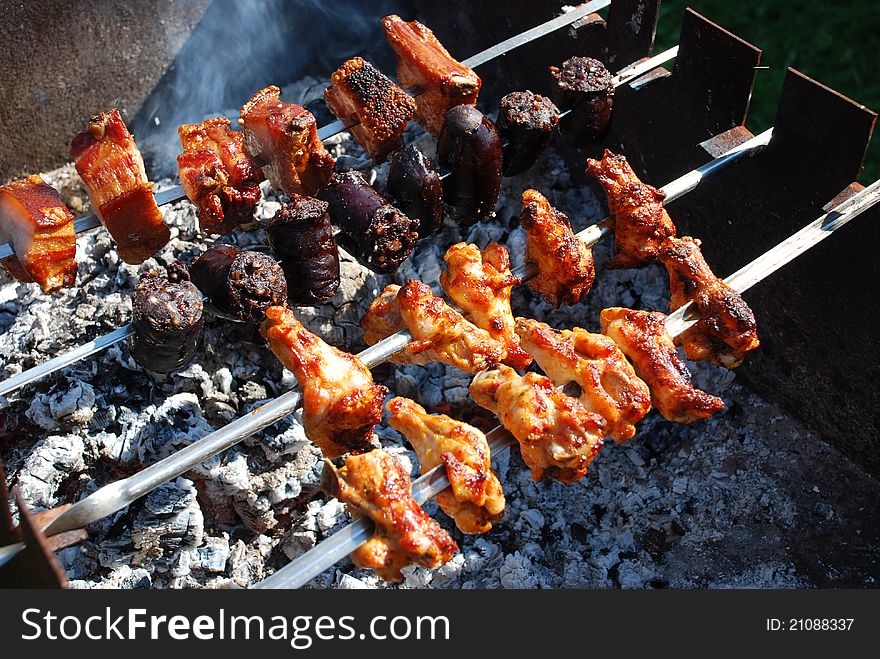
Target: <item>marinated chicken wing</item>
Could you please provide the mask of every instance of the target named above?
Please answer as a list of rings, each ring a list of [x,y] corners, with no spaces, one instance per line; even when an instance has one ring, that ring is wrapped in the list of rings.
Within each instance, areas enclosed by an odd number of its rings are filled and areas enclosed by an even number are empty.
[[[516,319],[516,330],[521,339],[521,344],[534,358],[543,371],[560,387],[575,381],[583,391],[579,399],[587,410],[600,415],[608,422],[608,434],[618,443],[632,438],[636,431],[635,424],[647,414],[651,406],[649,387],[639,378],[619,347],[607,336],[592,333],[580,328],[558,331],[539,321],[520,317]]]
[[[275,86],[270,86],[256,93],[241,109],[241,122],[244,129],[246,150],[253,159],[259,156],[269,163],[261,168],[273,187],[287,192],[312,196],[326,184],[332,174],[335,163],[318,136],[315,117],[300,105],[284,103],[280,100],[280,89]]]
[[[74,285],[77,273],[74,216],[64,204],[56,190],[44,182],[40,176],[34,175],[23,180],[14,182],[0,188],[0,242],[12,242],[15,255],[2,260],[3,267],[20,282],[38,282],[44,293],[51,293],[63,287]]]
[[[184,151],[177,158],[181,184],[189,200],[197,206],[201,232],[211,235],[226,234],[238,226],[252,220],[255,207],[261,196],[259,185],[263,175],[244,150],[244,133],[230,129],[230,120],[226,118],[208,119],[200,124],[186,124],[179,127],[178,132]]]
[[[410,281],[398,291],[397,299],[403,324],[414,337],[405,351],[410,355],[417,356],[427,353],[436,356],[438,361],[475,373],[501,361],[505,351],[504,345],[492,337],[487,331],[472,324],[458,312],[450,307],[442,298],[434,296],[429,286],[419,281]]]
[[[495,413],[503,425],[519,442],[523,459],[530,468],[533,480],[538,481],[546,477],[566,483],[575,482],[585,475],[591,462],[601,449],[607,425],[603,418],[587,410],[579,400],[568,396],[554,386],[550,379],[533,372],[521,376],[509,366],[501,365],[496,369],[485,371],[477,375],[470,386],[469,391],[477,403]]]
[[[368,308],[359,324],[364,331],[364,340],[369,345],[373,345],[399,331],[406,329],[400,311],[397,296],[402,286],[395,284],[389,284],[374,300]],[[433,350],[429,348],[414,355],[405,349],[392,357],[391,361],[396,363],[425,365],[442,361],[439,355]]]
[[[666,193],[640,181],[623,155],[614,154],[606,149],[602,160],[587,159],[588,172],[596,177],[604,189],[615,231],[614,256],[608,264],[608,268],[632,268],[659,261],[660,245],[666,238],[676,235],[676,229],[663,204]]]
[[[601,314],[601,324],[603,333],[612,338],[632,362],[637,373],[649,386],[653,404],[668,421],[687,423],[710,417],[725,406],[722,400],[693,387],[690,374],[684,362],[680,359],[665,325],[666,316],[662,313],[639,311],[616,307],[603,310]]]
[[[326,89],[324,95],[328,107],[340,120],[355,115],[360,122],[350,128],[356,140],[369,154],[376,163],[384,162],[388,155],[402,146],[402,133],[416,111],[416,101],[367,61],[359,57],[353,57],[337,69],[331,77],[331,86]]]
[[[381,421],[383,401],[388,391],[386,387],[374,384],[370,371],[357,357],[330,346],[303,326],[289,308],[277,306],[269,308],[261,328],[261,333],[280,362],[294,374],[303,391],[303,424],[306,435],[329,457],[335,457],[350,451],[362,452],[370,449],[373,427]]]
[[[500,519],[506,504],[501,484],[491,468],[490,451],[486,437],[480,430],[448,416],[428,414],[422,406],[407,398],[397,397],[387,403],[389,425],[403,434],[414,448],[420,464],[420,473],[423,474],[444,463],[451,486],[436,496],[440,508],[454,519],[459,529],[465,534],[478,534],[488,532],[492,527],[492,522]]]
[[[595,271],[592,250],[573,233],[568,218],[552,206],[539,191],[531,189],[523,192],[523,206],[520,217],[521,224],[526,233],[526,260],[536,266],[538,274],[529,281],[530,287],[542,296],[547,302],[556,306],[576,304],[586,296],[595,278]]]
[[[348,457],[344,466],[340,470],[327,460],[322,479],[322,488],[329,494],[346,503],[352,515],[365,515],[375,523],[375,534],[351,554],[352,561],[359,567],[375,570],[381,578],[391,581],[402,580],[401,568],[413,563],[429,568],[437,568],[449,561],[459,547],[444,529],[425,512],[412,497],[410,479],[399,460],[379,448],[365,454]]]
[[[139,264],[152,256],[170,240],[170,230],[164,223],[162,215],[152,194],[152,184],[148,181],[141,153],[117,110],[113,109],[108,113],[102,113],[92,118],[86,131],[76,134],[71,145],[71,155],[77,170],[89,192],[93,209],[116,242],[120,258],[128,264]]]
[[[673,311],[692,301],[702,317],[698,323],[683,333],[677,341],[684,346],[687,357],[694,361],[706,360],[733,369],[741,364],[747,352],[759,346],[754,314],[739,294],[714,274],[701,253],[699,241],[687,236],[680,239],[668,238],[661,247],[660,258],[668,270],[670,278],[670,307]]]
[[[491,243],[482,251],[475,245],[461,242],[450,247],[445,254],[447,269],[441,276],[441,285],[448,296],[480,327],[505,346],[503,362],[520,370],[527,368],[533,359],[519,345],[519,338],[514,329],[514,317],[511,309],[510,298],[512,287],[520,283],[520,279],[511,273],[508,251],[497,243]]]
[[[397,78],[400,85],[406,88],[414,86],[419,88],[420,92],[416,99],[417,109],[415,115],[416,120],[434,136],[438,135],[444,123],[446,112],[457,105],[475,105],[481,86],[481,81],[474,71],[452,58],[429,28],[416,21],[404,22],[399,16],[389,15],[382,20],[386,38],[397,55]]]

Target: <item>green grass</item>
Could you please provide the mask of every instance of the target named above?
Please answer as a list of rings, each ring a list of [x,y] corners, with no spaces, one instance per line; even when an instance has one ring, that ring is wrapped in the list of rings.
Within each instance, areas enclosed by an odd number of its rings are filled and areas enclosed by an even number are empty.
[[[820,2],[797,0],[758,0],[747,2],[732,0],[664,0],[658,25],[656,53],[677,43],[685,7],[691,8],[763,50],[762,65],[770,67],[758,72],[746,126],[755,133],[772,125],[786,69],[789,65],[875,111],[880,112],[880,0],[826,0]],[[880,134],[876,134],[868,151],[860,182],[867,183],[880,178]]]

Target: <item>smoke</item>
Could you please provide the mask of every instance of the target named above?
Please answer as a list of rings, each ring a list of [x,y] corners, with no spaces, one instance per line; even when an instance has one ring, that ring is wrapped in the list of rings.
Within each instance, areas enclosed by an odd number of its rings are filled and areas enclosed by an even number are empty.
[[[349,57],[359,53],[385,71],[393,73],[394,59],[384,40],[379,19],[390,13],[414,16],[410,0],[223,0],[213,1],[166,73],[145,101],[132,122],[133,131],[147,163],[148,172],[153,179],[176,174],[176,156],[181,149],[176,130],[180,124],[199,122],[208,117],[226,115],[235,122],[240,107],[254,92],[270,84],[284,85],[307,76],[327,79],[334,69]]]

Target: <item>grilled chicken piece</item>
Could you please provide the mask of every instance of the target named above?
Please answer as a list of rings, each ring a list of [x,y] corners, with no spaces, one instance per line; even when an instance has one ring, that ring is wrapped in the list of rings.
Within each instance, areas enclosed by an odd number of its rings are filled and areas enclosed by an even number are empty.
[[[587,296],[595,277],[594,261],[591,249],[573,233],[569,220],[565,215],[550,205],[549,201],[537,190],[530,189],[523,192],[523,206],[520,217],[521,224],[526,233],[526,260],[536,266],[538,274],[529,281],[530,287],[542,296],[547,302],[556,306],[576,304]]]
[[[326,461],[321,486],[327,493],[346,503],[352,515],[367,515],[375,524],[375,534],[351,554],[352,561],[359,567],[375,570],[380,577],[389,581],[402,580],[401,568],[414,563],[433,569],[441,566],[451,559],[458,547],[450,535],[419,506],[412,496],[410,478],[398,459],[380,449],[361,455],[349,456],[341,469]]]
[[[451,486],[437,495],[437,502],[443,511],[454,519],[460,531],[467,534],[487,533],[504,512],[505,500],[501,484],[491,468],[490,451],[486,437],[480,430],[448,416],[428,414],[422,406],[407,398],[397,397],[387,403],[389,425],[403,434],[414,448],[420,464],[420,473],[423,474],[444,463]]]
[[[328,345],[318,337],[305,329],[289,308],[278,306],[269,308],[260,332],[267,340],[273,352],[283,365],[293,373],[303,390],[303,424],[306,435],[321,448],[326,457],[335,457],[348,452],[361,452],[370,450],[373,427],[381,421],[383,401],[388,391],[386,387],[374,384],[370,370],[355,356]]]
[[[501,361],[505,352],[504,345],[492,337],[487,331],[472,324],[457,311],[453,309],[440,297],[434,296],[429,286],[419,281],[410,281],[399,290],[396,300],[399,306],[401,321],[414,338],[408,345],[405,352],[415,357],[429,355],[437,361],[475,373]]]
[[[301,194],[313,196],[326,184],[332,174],[335,163],[318,136],[315,117],[300,105],[284,103],[280,100],[280,89],[275,86],[269,86],[256,93],[241,109],[241,122],[243,126],[247,153],[253,158],[259,156],[269,163],[262,167],[263,172],[274,188],[283,190],[289,194]]]
[[[601,334],[594,334],[580,328],[558,331],[543,323],[530,319],[519,317],[516,321],[516,330],[521,339],[521,344],[534,358],[543,371],[560,387],[576,381],[582,392],[579,398],[587,410],[600,415],[608,422],[608,434],[618,443],[632,438],[636,431],[635,424],[647,414],[651,406],[649,387],[639,378],[621,350],[611,339]]]
[[[527,368],[533,359],[519,346],[519,338],[514,329],[514,317],[511,309],[510,298],[512,288],[522,280],[511,273],[508,251],[497,243],[491,243],[482,251],[475,245],[462,242],[450,247],[445,254],[447,269],[441,276],[441,285],[448,296],[480,327],[505,346],[503,362],[520,370]]]
[[[523,459],[529,467],[534,481],[550,478],[565,483],[575,482],[585,475],[591,462],[601,449],[607,425],[603,418],[587,410],[579,400],[568,396],[554,386],[550,379],[533,372],[521,376],[509,366],[501,365],[496,369],[481,372],[474,378],[468,390],[478,404],[496,414],[503,425],[519,442]]]
[[[682,423],[689,423],[701,419],[709,418],[725,406],[722,400],[693,387],[688,369],[677,353],[672,339],[667,332],[665,324],[666,317],[663,313],[632,310],[613,306],[601,312],[602,331],[614,341],[632,362],[637,373],[650,388],[652,403],[667,420]]]
[[[364,331],[364,340],[369,345],[373,345],[399,331],[407,329],[401,316],[397,295],[402,286],[395,284],[389,284],[374,300],[368,308],[359,324]],[[438,353],[429,348],[413,354],[406,349],[394,355],[390,360],[395,363],[425,365],[443,361]]]
[[[701,316],[701,320],[678,338],[676,342],[683,345],[688,358],[694,361],[707,360],[731,369],[741,364],[747,352],[759,346],[754,314],[742,297],[722,280],[715,276],[702,255],[699,241],[688,236],[680,239],[668,238],[661,247],[660,258],[668,270],[670,278],[670,307],[673,311],[692,301]]]
[[[459,105],[475,105],[481,86],[481,81],[474,71],[452,58],[430,29],[417,21],[406,22],[396,15],[389,15],[382,20],[386,38],[397,55],[397,78],[400,85],[406,88],[416,86],[422,92],[416,96],[417,109],[415,115],[416,121],[436,137],[442,128],[447,110]]]
[[[177,158],[182,187],[189,200],[197,206],[201,232],[211,235],[220,235],[228,233],[238,226],[252,220],[255,206],[262,196],[258,183],[264,178],[244,149],[244,133],[230,129],[230,120],[226,118],[208,119],[200,124],[185,124],[179,127],[178,132],[184,151]]]
[[[51,293],[61,288],[73,285],[77,273],[74,216],[62,201],[57,191],[45,183],[39,175],[33,175],[25,179],[0,187],[0,242],[12,242],[15,255],[2,260],[1,264],[13,277],[23,282],[37,282],[45,293]]]
[[[324,98],[330,110],[341,120],[355,115],[359,122],[350,129],[356,140],[369,154],[376,163],[384,162],[388,155],[402,146],[402,134],[416,110],[416,101],[367,61],[360,57],[354,57],[346,62],[333,73],[330,86],[324,91]]]
[[[614,256],[608,264],[608,268],[626,268],[639,267],[659,260],[660,246],[666,238],[676,235],[676,229],[663,204],[665,193],[639,180],[624,156],[614,154],[606,149],[601,160],[587,159],[588,172],[596,177],[604,189],[615,231]]]
[[[152,194],[152,184],[148,181],[141,153],[123,121],[118,109],[92,117],[86,131],[76,134],[71,145],[71,156],[79,173],[89,192],[93,209],[116,242],[120,258],[128,264],[139,264],[152,256],[170,241],[170,232]]]

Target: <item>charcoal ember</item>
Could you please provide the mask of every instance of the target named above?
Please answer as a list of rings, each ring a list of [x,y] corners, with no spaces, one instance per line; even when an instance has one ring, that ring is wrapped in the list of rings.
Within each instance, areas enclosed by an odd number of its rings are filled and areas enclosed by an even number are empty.
[[[50,436],[36,443],[25,460],[18,473],[17,483],[22,497],[36,510],[50,509],[65,501],[65,493],[60,491],[61,485],[77,473],[86,469],[84,458],[85,444],[81,437],[72,434],[61,436]]]
[[[264,578],[265,574],[264,567],[264,557],[259,548],[249,546],[239,539],[230,549],[227,571],[230,577],[237,586],[245,588]]]
[[[386,274],[394,272],[410,254],[418,237],[419,221],[410,218],[391,204],[371,186],[360,172],[349,171],[333,175],[328,185],[318,193],[317,197],[328,203],[331,221],[342,231],[339,237],[340,244],[352,252],[359,262],[375,272]]]
[[[439,168],[445,176],[442,182],[444,201],[452,217],[464,226],[493,218],[501,189],[502,167],[502,152],[501,139],[494,123],[472,105],[459,105],[448,111],[437,142],[437,159]]]
[[[271,306],[284,305],[287,298],[287,286],[283,271],[276,261],[268,255],[254,251],[245,251],[231,245],[218,245],[209,249],[194,262],[190,270],[193,283],[208,297],[215,310],[221,315],[229,319],[258,324],[264,319],[266,310]]]
[[[143,568],[132,569],[129,565],[121,565],[106,577],[98,576],[95,581],[83,580],[71,580],[68,585],[72,589],[98,589],[121,590],[148,589],[152,587],[153,583],[150,572]]]
[[[395,153],[391,160],[387,178],[385,192],[399,209],[409,217],[419,221],[418,233],[420,238],[436,232],[442,225],[444,212],[443,207],[443,189],[439,174],[422,152],[415,144],[410,144]]]
[[[178,263],[169,267],[167,275],[163,277],[154,271],[141,278],[132,296],[133,317],[132,322],[134,333],[129,339],[129,348],[132,356],[143,368],[158,373],[169,373],[177,370],[191,361],[198,348],[204,324],[202,294],[190,280],[184,264]]]
[[[553,99],[557,105],[569,113],[559,120],[560,133],[566,139],[577,146],[588,146],[594,143],[605,134],[610,122],[613,107],[614,91],[612,75],[600,61],[586,57],[572,57],[564,62],[562,67],[551,66],[550,71],[555,83],[553,90]]]
[[[266,230],[272,250],[279,259],[286,279],[288,300],[295,305],[311,305],[318,304],[334,295],[339,287],[340,276],[339,253],[328,211],[328,203],[315,198],[292,194],[290,202],[282,205],[267,225]]]
[[[206,537],[203,544],[194,549],[190,565],[191,569],[216,574],[225,572],[227,562],[230,554],[229,537],[226,533],[219,537]]]
[[[531,168],[550,143],[558,121],[559,110],[549,98],[526,91],[519,91],[508,94],[501,99],[496,125],[502,141],[503,161],[502,172],[504,176],[514,176],[522,173]]]
[[[37,393],[33,399],[25,414],[34,423],[45,430],[53,430],[63,423],[68,423],[73,425],[84,426],[89,424],[96,412],[95,404],[96,400],[94,389],[90,384],[74,379],[69,379],[65,382],[68,388],[48,394]]]

